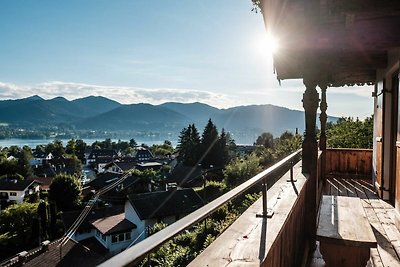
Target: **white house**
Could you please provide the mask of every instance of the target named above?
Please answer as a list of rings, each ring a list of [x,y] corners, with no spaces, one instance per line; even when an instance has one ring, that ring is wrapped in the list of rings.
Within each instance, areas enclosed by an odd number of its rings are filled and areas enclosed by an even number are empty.
[[[155,192],[132,195],[129,195],[127,200],[124,206],[119,206],[107,207],[91,210],[72,237],[76,241],[84,241],[90,239],[95,240],[108,250],[110,254],[115,254],[140,241],[147,237],[148,233],[148,228],[161,221],[170,224],[191,212],[199,208],[203,205],[203,201],[197,193],[192,189],[184,189],[182,190]],[[64,223],[65,229],[69,228],[79,216],[80,211],[64,212],[62,216]]]
[[[115,206],[111,207],[105,207],[97,209],[93,209],[86,217],[72,237],[73,240],[77,241],[81,241],[93,238],[112,254],[115,254],[120,252],[126,248],[132,243],[132,239],[136,225],[125,218],[124,210],[124,206]],[[64,212],[62,216],[65,228],[66,230],[72,225],[81,212],[78,211],[71,212]]]
[[[111,162],[105,166],[104,167],[104,172],[108,172],[118,174],[120,174],[124,173],[124,172],[135,168],[136,164],[135,162],[134,162],[115,161]]]
[[[140,162],[141,161],[146,161],[152,159],[154,157],[150,150],[143,147],[138,147],[135,152],[134,155],[135,159]]]
[[[33,152],[32,157],[32,159],[30,161],[30,165],[32,166],[37,165],[41,165],[47,161],[52,159],[55,157],[51,154],[53,153],[47,153]]]
[[[16,179],[9,179],[5,178],[5,179],[0,180],[0,199],[5,200],[8,202],[12,202],[19,203],[23,202],[25,196],[33,194],[39,192],[39,185],[40,183],[35,180],[28,179],[20,181]]]

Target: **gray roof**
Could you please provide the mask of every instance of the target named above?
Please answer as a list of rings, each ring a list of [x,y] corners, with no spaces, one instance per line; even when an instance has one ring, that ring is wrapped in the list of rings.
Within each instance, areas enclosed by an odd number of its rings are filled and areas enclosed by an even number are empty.
[[[0,190],[18,191],[22,191],[24,190],[34,183],[38,183],[37,181],[30,179],[21,180],[9,179],[5,178],[0,180]]]
[[[154,218],[160,218],[177,215],[187,214],[194,211],[204,205],[204,203],[200,196],[192,189],[186,189],[171,191],[149,192],[151,193],[135,194],[129,195],[128,198],[130,202],[140,218],[142,220]]]

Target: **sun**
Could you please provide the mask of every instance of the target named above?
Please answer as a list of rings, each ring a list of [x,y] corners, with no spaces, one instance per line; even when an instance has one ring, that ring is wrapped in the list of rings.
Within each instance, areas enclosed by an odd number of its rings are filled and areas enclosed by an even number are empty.
[[[255,51],[259,56],[263,56],[270,57],[277,52],[279,47],[279,43],[277,39],[271,33],[263,32],[262,34],[258,34],[255,39],[254,41],[254,45]]]
[[[271,33],[267,33],[265,39],[265,48],[269,53],[274,54],[278,51],[279,45],[277,38],[274,37]]]

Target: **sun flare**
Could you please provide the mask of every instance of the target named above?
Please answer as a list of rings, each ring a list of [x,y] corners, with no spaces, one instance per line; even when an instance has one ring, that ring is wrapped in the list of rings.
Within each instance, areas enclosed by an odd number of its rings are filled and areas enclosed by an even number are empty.
[[[278,41],[272,34],[268,33],[265,37],[265,48],[268,52],[272,54],[276,53],[279,47],[279,45]]]
[[[258,35],[255,39],[255,43],[254,48],[255,46],[255,52],[259,55],[265,56],[268,57],[272,57],[272,55],[278,51],[279,46],[278,41],[272,34],[264,32],[263,34]]]

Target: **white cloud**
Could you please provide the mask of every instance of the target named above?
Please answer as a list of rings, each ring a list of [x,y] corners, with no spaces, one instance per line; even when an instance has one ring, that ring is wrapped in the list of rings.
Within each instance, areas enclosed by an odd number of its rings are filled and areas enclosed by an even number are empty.
[[[161,88],[145,88],[121,86],[105,86],[80,83],[73,83],[57,81],[51,81],[33,85],[18,85],[11,83],[0,82],[0,99],[15,99],[27,97],[34,95],[38,95],[46,99],[50,99],[55,97],[62,96],[70,100],[84,97],[92,95],[97,96],[103,96],[117,101],[124,104],[143,103],[159,104],[172,101],[185,103],[194,102],[202,102],[221,108],[235,105],[235,101],[225,94],[189,89]]]

